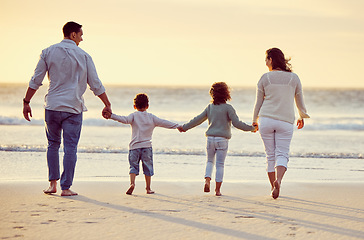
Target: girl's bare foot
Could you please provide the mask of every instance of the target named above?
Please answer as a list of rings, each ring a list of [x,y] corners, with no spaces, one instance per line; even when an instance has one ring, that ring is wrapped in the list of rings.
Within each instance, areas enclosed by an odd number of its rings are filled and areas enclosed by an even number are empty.
[[[221,196],[222,195],[220,191],[222,183],[223,182],[216,182],[216,186],[215,190],[216,196]]]
[[[134,191],[135,185],[133,184],[132,183],[126,193],[128,195],[132,195],[133,189]]]
[[[272,192],[272,196],[275,200],[276,199],[279,197],[280,188],[280,185],[277,181],[277,180],[272,184],[274,184],[274,188]]]
[[[61,196],[74,196],[79,194],[75,192],[70,190],[71,189],[66,189],[68,190],[62,190]]]
[[[207,182],[206,180],[204,187],[204,192],[210,192],[210,182]]]
[[[154,191],[150,189],[146,189],[146,193],[149,194],[154,194],[155,192]]]

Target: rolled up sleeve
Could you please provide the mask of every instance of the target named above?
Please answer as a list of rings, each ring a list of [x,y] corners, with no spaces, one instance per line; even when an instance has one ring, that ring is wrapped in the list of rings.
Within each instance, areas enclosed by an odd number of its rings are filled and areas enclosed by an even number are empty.
[[[105,92],[105,89],[102,83],[99,78],[97,73],[96,68],[92,59],[90,55],[87,54],[87,82],[90,87],[90,89],[97,97]]]
[[[43,51],[40,56],[40,58],[34,72],[34,74],[31,78],[30,82],[29,83],[29,87],[35,90],[38,90],[41,85],[42,87],[42,83],[44,79],[46,73],[48,69],[47,66],[45,59],[45,52]]]

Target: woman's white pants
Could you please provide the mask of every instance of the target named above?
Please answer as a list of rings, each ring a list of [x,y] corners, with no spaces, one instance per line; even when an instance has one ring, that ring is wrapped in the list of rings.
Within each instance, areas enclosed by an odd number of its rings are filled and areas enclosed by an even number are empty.
[[[259,131],[264,144],[267,160],[267,172],[275,172],[275,167],[280,166],[284,166],[287,170],[287,166],[289,159],[289,153],[290,145],[293,133],[293,124],[287,122],[274,119],[266,117],[259,117]]]

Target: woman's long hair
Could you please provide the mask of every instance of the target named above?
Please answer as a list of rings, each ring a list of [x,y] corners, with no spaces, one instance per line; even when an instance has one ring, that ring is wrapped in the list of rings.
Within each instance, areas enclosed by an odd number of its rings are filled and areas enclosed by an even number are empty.
[[[286,59],[283,53],[280,49],[276,48],[271,48],[266,51],[266,58],[268,59],[272,59],[272,69],[275,70],[280,70],[290,72],[292,72],[292,68],[290,63],[288,62],[292,59],[288,58]]]

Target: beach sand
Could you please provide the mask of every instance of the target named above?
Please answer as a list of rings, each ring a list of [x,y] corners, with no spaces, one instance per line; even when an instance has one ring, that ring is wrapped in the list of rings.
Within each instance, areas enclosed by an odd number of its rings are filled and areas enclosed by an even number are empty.
[[[30,182],[18,181],[0,181],[0,214],[1,218],[0,239],[347,239],[364,239],[364,183],[295,183],[287,182],[283,184],[280,198],[274,200],[270,196],[268,183],[224,183],[222,187],[223,197],[217,197],[212,193],[203,193],[203,182],[153,182],[152,187],[157,193],[149,195],[145,194],[143,178],[139,176],[133,195],[125,195],[129,182],[95,181],[75,181],[72,190],[78,192],[79,196],[61,197],[59,193],[46,196],[41,190],[47,187],[47,182],[35,181]]]

